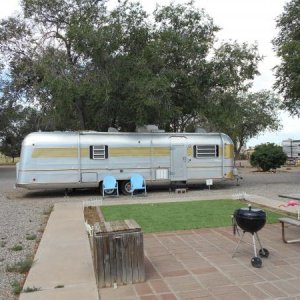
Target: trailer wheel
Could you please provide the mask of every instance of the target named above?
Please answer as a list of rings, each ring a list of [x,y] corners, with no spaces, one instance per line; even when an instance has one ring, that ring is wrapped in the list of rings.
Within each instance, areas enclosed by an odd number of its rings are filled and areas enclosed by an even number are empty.
[[[127,181],[122,181],[121,186],[121,190],[124,195],[128,195],[132,193],[130,191],[131,189],[131,185],[130,180],[125,180]]]
[[[103,194],[107,195],[111,195],[115,194],[116,190],[114,189],[108,189],[110,190],[105,190],[105,193]]]
[[[105,195],[112,195],[116,193],[116,189],[109,189],[105,190],[104,196]],[[103,190],[102,181],[99,185],[100,193],[102,196]]]

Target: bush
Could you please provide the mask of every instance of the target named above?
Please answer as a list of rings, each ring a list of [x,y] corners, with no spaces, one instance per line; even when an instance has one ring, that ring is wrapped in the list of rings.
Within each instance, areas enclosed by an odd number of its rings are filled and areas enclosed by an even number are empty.
[[[21,283],[15,280],[15,282],[14,280],[12,284],[11,282],[12,290],[12,291],[14,295],[18,295],[20,294],[22,290],[22,286]]]
[[[29,271],[32,266],[34,262],[33,259],[29,258],[28,258],[24,260],[23,260],[11,265],[7,265],[6,267],[6,271],[9,272],[14,272],[22,274],[29,272]]]
[[[256,167],[260,167],[263,171],[268,171],[271,169],[275,169],[280,167],[286,162],[287,158],[286,154],[283,151],[282,147],[274,144],[275,143],[266,143],[268,144],[263,144],[256,146],[254,151],[250,158],[250,162],[252,166]]]
[[[21,245],[15,245],[10,249],[14,251],[19,251],[23,250],[23,246]]]

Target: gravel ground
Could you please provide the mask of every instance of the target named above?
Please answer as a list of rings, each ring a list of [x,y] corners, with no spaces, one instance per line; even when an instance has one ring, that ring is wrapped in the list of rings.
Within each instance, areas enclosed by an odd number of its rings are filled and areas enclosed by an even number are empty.
[[[19,283],[23,281],[25,277],[25,275],[13,272],[6,272],[7,268],[14,266],[19,262],[24,262],[24,260],[32,258],[36,245],[42,234],[41,230],[44,228],[47,217],[44,213],[50,207],[47,205],[40,205],[31,201],[21,202],[17,200],[10,200],[3,196],[0,196],[0,226],[1,230],[0,237],[0,275],[1,279],[0,290],[0,299],[15,299],[11,292],[12,292],[12,286],[15,282]]]
[[[0,166],[0,260],[0,300],[4,300],[17,299],[18,297],[13,294],[13,287],[14,283],[23,284],[26,274],[21,274],[17,272],[10,272],[6,269],[10,267],[14,267],[19,263],[33,258],[35,252],[53,206],[55,202],[70,201],[81,201],[96,195],[96,191],[92,191],[78,192],[69,197],[65,197],[63,190],[53,192],[45,191],[30,192],[21,190],[17,190],[13,188],[15,181],[15,167]]]
[[[233,193],[245,192],[248,194],[258,195],[273,199],[282,201],[283,199],[278,195],[296,195],[300,196],[300,168],[299,167],[295,168],[282,168],[275,173],[271,172],[262,173],[264,172],[258,172],[250,168],[238,169],[243,178],[241,182],[240,186],[233,186],[229,183],[220,183],[216,189],[224,189],[224,191],[228,190]]]
[[[43,191],[35,192],[30,192],[14,190],[13,186],[15,179],[15,171],[14,167],[8,167],[0,166],[0,272],[0,300],[18,299],[12,292],[12,284],[15,282],[23,282],[25,278],[25,274],[20,274],[16,272],[8,272],[7,267],[13,266],[19,262],[23,262],[28,257],[33,257],[38,243],[41,237],[47,221],[49,213],[54,203],[64,201],[82,201],[97,196],[97,191],[83,191],[75,193],[69,197],[64,197],[63,191],[47,192]],[[231,195],[244,192],[248,194],[260,195],[269,198],[281,200],[278,195],[283,194],[295,194],[300,195],[300,168],[294,168],[290,169],[284,168],[275,173],[268,173],[254,172],[254,170],[249,168],[240,168],[240,172],[244,179],[239,187],[230,182],[214,184],[211,191],[208,191],[206,186],[201,190],[190,190],[198,198],[202,198],[221,195],[224,198]],[[150,190],[148,198],[159,198],[163,199],[169,193],[165,191]],[[19,246],[20,251],[16,251],[16,246]],[[31,239],[35,235],[36,239]]]

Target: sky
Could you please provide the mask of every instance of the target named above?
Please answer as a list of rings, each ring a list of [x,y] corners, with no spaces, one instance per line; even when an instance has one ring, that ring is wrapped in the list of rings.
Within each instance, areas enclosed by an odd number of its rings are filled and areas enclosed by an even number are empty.
[[[213,18],[215,24],[222,28],[216,37],[221,41],[226,40],[238,41],[237,42],[257,43],[260,56],[264,56],[264,60],[259,65],[259,71],[261,75],[255,78],[252,90],[257,91],[265,89],[272,90],[272,86],[274,82],[273,69],[275,65],[279,63],[279,59],[277,58],[273,49],[271,41],[277,34],[275,19],[283,12],[283,8],[287,0],[194,0],[194,5],[205,10],[208,15]],[[281,112],[279,116],[282,124],[282,129],[276,132],[265,132],[254,138],[248,141],[247,146],[249,147],[268,142],[272,142],[280,145],[283,139],[300,139],[300,119],[291,117],[287,112]],[[4,18],[20,10],[19,0],[0,0],[0,18]],[[170,3],[170,0],[162,0],[158,1],[148,0],[139,0],[143,7],[150,13],[154,11],[157,5],[165,5]],[[187,2],[182,0],[172,1],[177,4]],[[110,0],[110,2],[116,2],[116,0]]]

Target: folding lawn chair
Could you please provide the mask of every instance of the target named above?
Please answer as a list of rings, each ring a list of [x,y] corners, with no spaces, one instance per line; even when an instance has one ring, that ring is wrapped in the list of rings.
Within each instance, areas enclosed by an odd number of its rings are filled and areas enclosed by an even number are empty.
[[[110,175],[108,175],[103,178],[102,187],[102,197],[104,198],[105,195],[110,196],[114,194],[116,190],[116,196],[119,196],[118,185],[118,183],[115,177]]]
[[[146,182],[144,178],[144,177],[139,174],[133,174],[130,179],[131,187],[130,193],[131,191],[131,196],[133,196],[134,191],[140,191],[138,190],[144,191],[144,193],[145,197],[147,193],[146,188]]]

